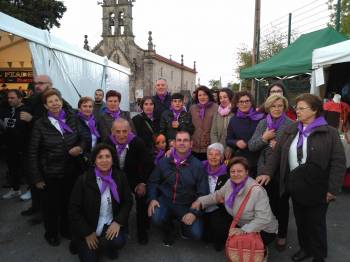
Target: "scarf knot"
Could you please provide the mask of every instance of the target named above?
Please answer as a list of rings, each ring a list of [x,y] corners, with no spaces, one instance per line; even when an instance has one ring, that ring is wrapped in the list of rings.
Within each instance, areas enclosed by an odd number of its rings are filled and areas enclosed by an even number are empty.
[[[67,133],[73,133],[73,130],[64,122],[66,114],[64,110],[62,109],[57,117],[53,115],[49,110],[48,115],[48,116],[53,118],[58,121],[58,123],[63,134]]]
[[[171,154],[172,158],[173,156],[174,163],[178,169],[181,165],[184,165],[190,156],[192,152],[191,149],[188,151],[186,155],[182,157],[177,154],[176,149],[172,149]]]
[[[79,111],[78,115],[83,121],[87,121],[88,126],[91,134],[92,134],[98,138],[100,137],[100,135],[96,128],[96,124],[95,119],[92,113],[89,117],[87,117],[83,114],[80,112]]]
[[[214,177],[218,177],[227,173],[227,168],[225,164],[221,164],[219,167],[214,170],[213,171],[209,164],[209,163],[206,159],[205,161],[202,161],[202,163],[209,176]]]
[[[121,112],[120,109],[117,111],[110,111],[107,107],[106,112],[107,113],[115,120],[119,119],[121,116],[120,117]]]
[[[98,177],[102,180],[102,184],[99,188],[102,195],[108,186],[109,187],[113,197],[116,201],[118,203],[120,203],[120,199],[118,191],[117,185],[113,179],[112,176],[112,169],[109,170],[107,175],[102,175],[101,171],[97,168],[95,168],[95,173],[96,177]]]
[[[281,116],[276,119],[273,119],[270,113],[266,117],[267,125],[268,129],[272,129],[276,131],[277,131],[286,118],[286,114],[283,112]]]
[[[305,137],[309,136],[312,131],[316,128],[321,126],[328,125],[328,124],[324,117],[322,116],[321,116],[317,118],[312,122],[311,122],[304,130],[303,125],[300,121],[298,124],[299,138],[298,136],[297,148],[299,148],[303,146],[304,138]]]
[[[113,135],[111,133],[110,137],[109,137],[112,142],[116,147],[118,156],[120,156],[126,148],[129,143],[137,136],[131,132],[129,132],[127,139],[127,141],[126,142],[122,144],[117,142]]]
[[[208,102],[204,104],[198,103],[199,111],[199,116],[201,120],[203,120],[205,116],[205,112],[207,108],[211,106],[214,103],[210,101],[211,102]]]
[[[230,114],[231,112],[231,104],[227,105],[229,106],[223,107],[221,106],[223,105],[219,105],[218,110],[219,115],[223,117],[224,117]]]
[[[248,175],[243,181],[238,184],[234,183],[231,179],[230,181],[232,190],[232,192],[228,198],[225,203],[227,207],[232,208],[236,197],[240,191],[242,189],[243,189],[248,179]]]
[[[263,119],[265,115],[264,113],[260,113],[255,110],[251,107],[249,111],[246,113],[247,112],[243,112],[238,109],[236,115],[239,118],[249,118],[250,120],[257,121]]]

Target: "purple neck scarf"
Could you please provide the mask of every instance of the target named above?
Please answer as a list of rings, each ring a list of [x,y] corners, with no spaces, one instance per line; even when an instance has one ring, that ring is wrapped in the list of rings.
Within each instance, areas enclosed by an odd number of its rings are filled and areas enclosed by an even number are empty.
[[[249,118],[254,121],[260,120],[265,117],[264,113],[260,113],[255,110],[251,107],[249,111],[247,112],[249,113],[245,113],[241,111],[238,108],[236,115],[239,118]]]
[[[212,105],[213,102],[210,101],[205,104],[198,103],[199,109],[199,117],[203,120],[205,116],[205,112],[208,107]]]
[[[163,104],[168,93],[164,93],[166,94],[160,94],[162,95],[157,94],[158,97]]]
[[[176,110],[172,107],[170,107],[171,112],[172,110],[173,116],[173,121],[178,121],[180,115],[183,110],[184,112],[184,110],[183,106],[180,110]]]
[[[175,149],[174,148],[171,152],[171,154],[174,160],[174,162],[177,168],[186,162],[189,157],[190,157],[192,150],[191,152],[191,148],[189,151],[184,157],[180,157],[177,153]]]
[[[227,199],[225,203],[229,208],[233,208],[234,201],[236,197],[239,192],[245,185],[248,179],[248,175],[243,181],[238,184],[234,183],[231,179],[230,181],[232,189],[232,192],[228,199]]]
[[[117,153],[119,157],[120,156],[126,148],[126,147],[136,136],[131,132],[129,132],[126,143],[122,144],[118,143],[112,134],[111,133],[110,138],[114,145],[116,145],[117,149]]]
[[[154,163],[156,165],[158,165],[161,158],[165,155],[165,151],[163,150],[159,150],[155,158]]]
[[[206,160],[204,161],[202,161],[202,163],[209,176],[214,177],[218,177],[227,173],[227,168],[225,164],[221,164],[216,170],[212,170],[210,166],[208,161]]]
[[[303,145],[303,141],[305,136],[306,137],[317,127],[327,125],[329,125],[323,116],[321,116],[317,118],[311,123],[303,130],[303,125],[300,121],[298,124],[299,136],[297,144],[297,148],[302,147]]]
[[[110,111],[107,107],[106,112],[107,113],[115,119],[113,120],[118,120],[116,119],[120,118],[120,113],[121,113],[120,109],[117,111],[111,112],[113,111]]]
[[[266,118],[267,124],[268,129],[272,129],[276,131],[277,130],[278,130],[281,125],[284,121],[286,117],[286,114],[283,112],[281,116],[276,119],[275,118],[275,122],[273,119],[271,115],[272,114],[268,114]]]
[[[97,168],[95,168],[95,173],[96,177],[98,177],[102,180],[102,184],[100,188],[100,191],[102,195],[107,188],[108,185],[109,187],[113,197],[116,201],[118,203],[120,203],[120,199],[117,187],[117,185],[113,179],[112,176],[112,169],[109,170],[107,175],[102,175],[101,171]]]
[[[58,117],[54,116],[51,112],[48,112],[48,116],[53,118],[57,120],[59,124],[61,130],[64,135],[66,132],[71,133],[73,133],[73,130],[64,122],[65,116],[66,115],[64,110],[62,109],[59,113]]]
[[[87,117],[83,114],[80,112],[79,111],[78,115],[83,121],[87,121],[88,122],[88,126],[91,134],[92,134],[98,138],[100,137],[100,135],[96,128],[95,123],[95,119],[92,113],[89,117]]]

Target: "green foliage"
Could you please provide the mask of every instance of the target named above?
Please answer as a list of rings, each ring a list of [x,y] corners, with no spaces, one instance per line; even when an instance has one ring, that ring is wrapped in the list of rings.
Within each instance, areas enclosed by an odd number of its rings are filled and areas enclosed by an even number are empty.
[[[213,80],[209,80],[209,85],[211,88],[212,89],[216,89],[220,88],[221,82],[220,84],[220,80],[211,79]]]
[[[5,13],[27,23],[39,28],[44,29],[50,30],[54,26],[59,27],[60,25],[59,20],[62,18],[64,13],[67,9],[62,1],[50,0],[0,0],[0,10]]]
[[[340,32],[348,36],[350,36],[350,0],[342,0],[341,3],[340,23]],[[335,29],[336,25],[337,7],[337,0],[328,0],[328,6],[330,11],[331,9],[330,21],[330,25],[334,27]]]

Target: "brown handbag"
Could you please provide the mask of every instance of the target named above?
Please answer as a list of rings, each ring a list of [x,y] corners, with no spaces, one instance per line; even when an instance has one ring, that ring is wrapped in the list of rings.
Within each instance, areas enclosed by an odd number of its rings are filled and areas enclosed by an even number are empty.
[[[264,255],[265,251],[264,244],[261,238],[260,233],[255,232],[253,233],[248,233],[240,235],[229,235],[226,241],[225,250],[226,257],[229,262],[264,262]],[[253,185],[249,190],[242,203],[231,225],[230,230],[235,228],[242,214],[249,199],[253,187],[257,186],[259,185]]]

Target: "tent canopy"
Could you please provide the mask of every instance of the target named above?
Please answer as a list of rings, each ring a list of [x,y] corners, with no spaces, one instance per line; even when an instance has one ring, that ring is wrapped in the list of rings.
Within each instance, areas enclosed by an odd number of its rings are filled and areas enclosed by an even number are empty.
[[[301,35],[297,40],[285,48],[268,60],[246,69],[242,69],[240,72],[240,78],[245,79],[261,77],[271,77],[286,76],[311,72],[312,66],[312,54],[313,50],[347,40],[346,36],[343,35],[332,28],[328,27],[327,28]]]
[[[118,90],[122,95],[121,108],[125,110],[129,110],[129,81],[130,69],[110,61],[106,58],[97,55],[84,49],[68,43],[52,35],[47,31],[36,28],[5,14],[0,12],[0,69],[7,70],[11,68],[24,69],[30,69],[36,74],[44,74],[49,75],[53,82],[54,87],[58,89],[66,100],[74,107],[76,106],[78,101],[81,96],[93,96],[96,89],[101,88],[106,91],[110,89]]]
[[[325,47],[313,50],[312,61],[312,68],[315,69],[321,67],[329,66],[330,65],[339,63],[350,62],[350,40],[347,40],[342,42]]]

